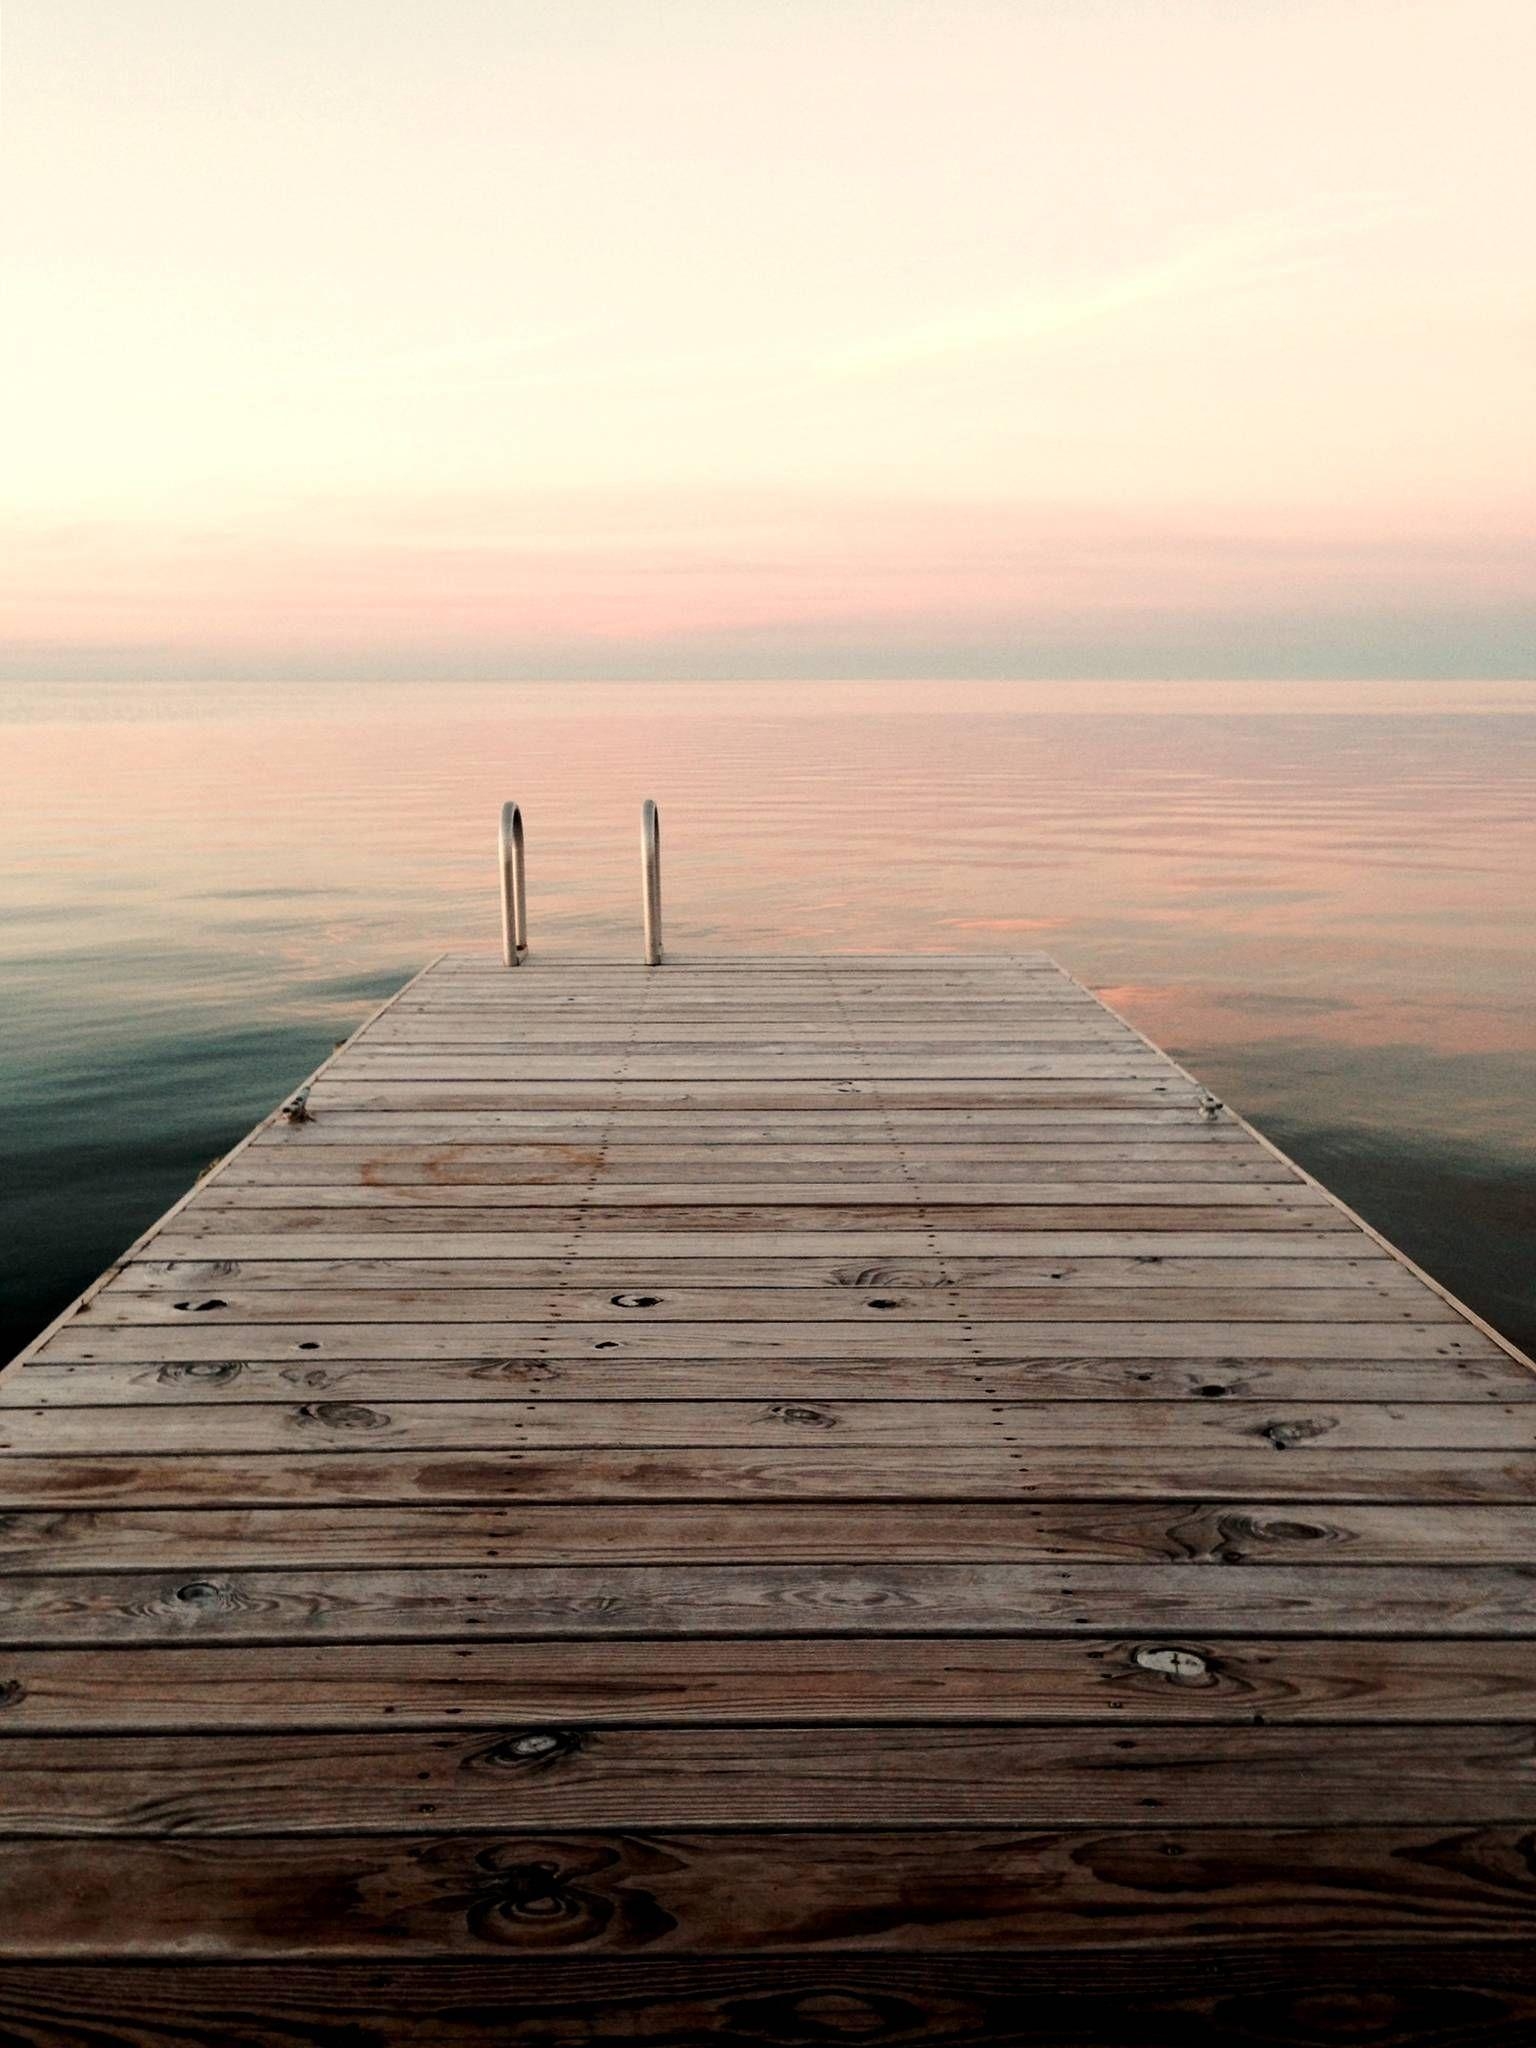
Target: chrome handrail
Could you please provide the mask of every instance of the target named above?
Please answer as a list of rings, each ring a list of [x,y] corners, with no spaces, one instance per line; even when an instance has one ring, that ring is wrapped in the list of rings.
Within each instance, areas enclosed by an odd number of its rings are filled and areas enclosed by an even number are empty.
[[[648,967],[662,962],[662,939],[659,812],[654,800],[648,798],[643,802],[641,845],[642,850],[644,961]]]
[[[520,956],[528,950],[526,908],[526,885],[524,831],[519,805],[509,800],[502,806],[499,834],[502,942],[504,965],[510,968],[521,964]]]

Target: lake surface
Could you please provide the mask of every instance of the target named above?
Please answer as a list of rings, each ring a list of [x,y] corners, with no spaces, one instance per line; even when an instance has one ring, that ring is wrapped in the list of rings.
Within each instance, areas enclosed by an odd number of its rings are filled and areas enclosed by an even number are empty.
[[[1530,1349],[1536,1324],[1536,689],[1514,685],[910,685],[0,685],[0,1359],[19,1346],[410,973],[442,947],[495,939],[495,818],[505,795],[522,802],[529,835],[531,939],[535,950],[638,955],[638,803],[653,794],[664,810],[667,940],[676,952],[1048,949],[1479,1311]]]

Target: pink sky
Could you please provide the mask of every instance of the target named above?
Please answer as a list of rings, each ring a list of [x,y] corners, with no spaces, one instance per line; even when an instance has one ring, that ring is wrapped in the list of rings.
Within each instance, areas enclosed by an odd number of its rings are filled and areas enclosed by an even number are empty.
[[[6,21],[3,625],[10,676],[987,675],[1505,676],[1529,672],[1533,597],[1533,293],[1526,232],[1536,180],[1526,89],[1536,70],[1536,16],[1523,0],[1299,0],[1268,8],[1215,0],[665,0],[635,9],[602,0],[325,0],[10,0]]]

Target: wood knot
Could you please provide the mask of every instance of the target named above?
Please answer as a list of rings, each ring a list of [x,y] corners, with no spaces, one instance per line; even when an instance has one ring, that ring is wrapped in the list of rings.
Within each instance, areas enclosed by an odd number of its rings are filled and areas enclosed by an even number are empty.
[[[27,1695],[27,1689],[23,1681],[16,1679],[2,1679],[0,1683],[0,1711],[20,1705]]]
[[[611,1304],[625,1309],[648,1309],[660,1304],[661,1298],[653,1295],[630,1293],[620,1293],[610,1297]]]
[[[462,1768],[469,1770],[483,1769],[544,1770],[580,1753],[585,1746],[585,1737],[579,1731],[562,1729],[530,1729],[508,1735],[466,1757]]]
[[[226,1361],[198,1361],[161,1366],[156,1376],[158,1383],[170,1385],[187,1383],[191,1384],[220,1386],[229,1384],[236,1380],[245,1369],[244,1362]]]
[[[331,1386],[334,1376],[330,1370],[321,1366],[306,1365],[302,1366],[290,1365],[280,1367],[277,1375],[285,1384],[296,1387],[319,1389]]]
[[[643,1866],[633,1865],[633,1848],[615,1850],[605,1845],[544,1845],[545,1855],[529,1855],[530,1843],[519,1841],[482,1849],[474,1858],[475,1889],[463,1903],[473,1936],[504,1948],[579,1948],[607,1938],[620,1949],[638,1950],[675,1932],[678,1922],[644,1881]]]
[[[833,2038],[867,2038],[876,2033],[889,2031],[888,2019],[864,1996],[834,1991],[803,1994],[795,2002],[796,2018]]]
[[[894,1310],[900,1307],[901,1303],[896,1299],[885,1297],[867,1299],[866,1306],[873,1310],[884,1311]]]
[[[227,1589],[212,1581],[194,1580],[177,1588],[173,1596],[178,1604],[196,1611],[212,1611],[229,1605]]]
[[[201,1313],[222,1310],[229,1306],[225,1300],[215,1297],[199,1299],[190,1299],[178,1301],[173,1304],[174,1309],[180,1312]]]
[[[1150,1673],[1176,1686],[1206,1690],[1220,1681],[1208,1657],[1201,1651],[1178,1645],[1153,1644],[1139,1646],[1132,1653],[1132,1663],[1139,1669]]]
[[[1327,1542],[1338,1533],[1325,1525],[1308,1523],[1288,1518],[1267,1519],[1252,1514],[1234,1513],[1217,1517],[1215,1554],[1227,1562],[1242,1562],[1254,1549],[1261,1550],[1267,1545],[1293,1546]]]
[[[1257,1433],[1269,1441],[1274,1448],[1282,1450],[1319,1438],[1331,1432],[1336,1426],[1334,1419],[1310,1418],[1287,1421],[1273,1421],[1262,1426]]]
[[[498,1868],[499,1852],[477,1859],[486,1870],[488,1882],[468,1903],[467,1922],[470,1932],[480,1940],[517,1948],[562,1947],[584,1944],[602,1934],[613,1917],[613,1901],[563,1875],[559,1863],[533,1860],[521,1861]]]
[[[546,1360],[524,1359],[487,1358],[472,1363],[469,1367],[469,1376],[477,1380],[486,1381],[517,1382],[525,1385],[548,1383],[564,1377],[564,1369]]]
[[[834,1427],[837,1419],[816,1408],[797,1404],[775,1404],[768,1412],[774,1419],[797,1426]]]
[[[675,1933],[678,1922],[651,1890],[652,1872],[670,1867],[669,1857],[654,1858],[640,1843],[532,1843],[522,1840],[490,1846],[476,1854],[472,1868],[476,1888],[463,1903],[470,1932],[482,1941],[524,1949],[567,1949],[602,1942],[627,1951],[642,1949]]]
[[[913,2037],[923,2025],[925,2015],[906,2000],[887,1995],[848,1991],[829,1986],[790,1994],[780,1994],[747,2002],[735,2008],[739,2016],[749,2020],[752,2038],[773,2042],[875,2042]]]
[[[349,1431],[373,1430],[388,1427],[389,1416],[357,1402],[324,1401],[301,1405],[297,1411],[301,1423],[318,1425],[330,1429]]]

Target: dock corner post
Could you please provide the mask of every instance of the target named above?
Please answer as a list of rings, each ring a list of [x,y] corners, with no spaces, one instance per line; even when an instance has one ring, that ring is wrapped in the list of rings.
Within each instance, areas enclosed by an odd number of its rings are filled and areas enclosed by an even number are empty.
[[[644,960],[648,967],[662,962],[662,940],[659,811],[653,799],[647,798],[642,806],[642,849]]]
[[[521,955],[527,951],[526,886],[524,832],[519,805],[509,800],[502,806],[499,835],[502,947],[504,965],[510,968],[521,965]]]

